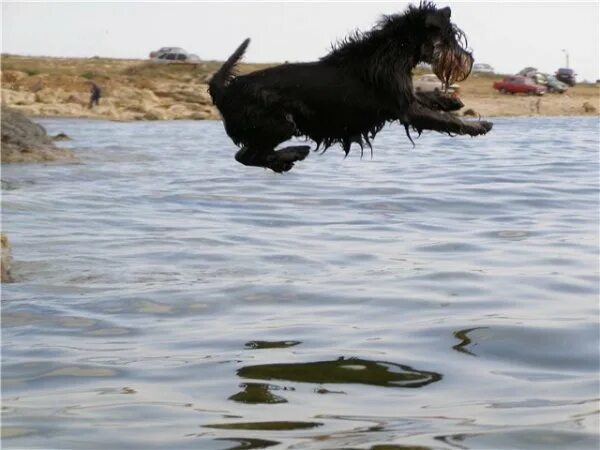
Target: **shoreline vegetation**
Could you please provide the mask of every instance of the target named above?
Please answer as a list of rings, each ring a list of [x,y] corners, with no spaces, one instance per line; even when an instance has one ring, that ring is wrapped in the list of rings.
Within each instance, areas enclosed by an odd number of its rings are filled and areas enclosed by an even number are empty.
[[[60,58],[2,55],[2,103],[7,105],[29,116],[48,117],[94,118],[120,121],[141,120],[216,120],[221,119],[207,92],[207,82],[223,62],[209,61],[192,64],[184,63],[164,64],[143,60],[135,60],[100,58]],[[519,116],[563,116],[598,115],[600,108],[600,84],[582,83],[572,87],[565,94],[547,93],[541,97],[502,94],[493,89],[493,82],[502,79],[504,75],[490,74],[472,74],[468,79],[460,83],[459,95],[465,106],[459,114],[471,109],[476,117]],[[97,83],[103,89],[99,106],[89,109],[90,81]],[[275,65],[244,63],[239,65],[239,73],[243,74]],[[415,71],[413,75],[417,76],[425,72]]]

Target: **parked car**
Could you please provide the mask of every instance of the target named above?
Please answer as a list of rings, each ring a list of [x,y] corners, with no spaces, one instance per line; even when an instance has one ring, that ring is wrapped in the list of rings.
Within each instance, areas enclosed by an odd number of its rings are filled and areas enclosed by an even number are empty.
[[[555,73],[556,77],[559,81],[563,82],[570,86],[574,86],[576,83],[576,76],[577,74],[572,70],[574,69],[564,68],[559,68],[557,72]]]
[[[157,51],[151,52],[150,55],[152,61],[168,63],[173,62],[198,62],[201,60],[197,55],[189,53],[183,49],[178,47],[163,47]]]
[[[174,62],[199,62],[200,58],[197,55],[184,53],[164,53],[156,58],[152,58],[152,61],[159,62],[169,63]]]
[[[183,54],[187,53],[184,49],[177,47],[163,47],[156,51],[152,51],[149,56],[151,57],[149,58],[157,58],[161,55],[167,53],[183,53]]]
[[[548,92],[555,92],[562,93],[568,90],[569,86],[556,79],[556,77],[538,71],[534,68],[526,68],[521,71],[520,74],[521,75],[531,79],[538,85],[546,86]]]
[[[535,71],[537,72],[530,72],[529,75],[524,75],[528,78],[532,79],[536,84],[546,86],[548,83],[548,78],[546,74],[539,72]]]
[[[548,92],[554,92],[563,93],[568,90],[569,86],[567,84],[560,81],[554,76],[550,75],[546,75],[547,82],[546,85],[548,89]]]
[[[444,87],[442,81],[434,74],[427,74],[423,75],[413,82],[413,85],[415,92],[435,92],[444,91]],[[459,88],[459,84],[453,84],[448,87],[447,92],[456,92]]]
[[[532,77],[537,73],[539,73],[538,69],[534,67],[525,67],[525,68],[518,72],[516,75],[518,75],[526,77]]]
[[[493,87],[502,93],[508,93],[512,94],[519,93],[523,93],[531,95],[543,95],[546,91],[546,87],[536,84],[532,79],[522,76],[509,76],[500,81],[494,82]]]
[[[489,73],[493,74],[494,73],[494,69],[491,65],[483,63],[475,63],[472,68],[472,72],[477,73]]]

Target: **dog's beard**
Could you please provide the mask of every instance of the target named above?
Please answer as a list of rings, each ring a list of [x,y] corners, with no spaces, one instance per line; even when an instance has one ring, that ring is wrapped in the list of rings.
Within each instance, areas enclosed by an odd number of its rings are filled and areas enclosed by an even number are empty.
[[[468,77],[471,72],[474,59],[470,53],[464,50],[459,46],[451,47],[447,47],[439,43],[435,45],[432,60],[432,70],[444,84],[446,88],[453,83],[462,81]]]
[[[457,26],[453,25],[448,30],[448,34],[436,42],[433,49],[432,66],[433,71],[444,84],[446,88],[452,83],[462,81],[468,77],[471,71],[474,60],[472,56],[471,52],[467,51],[468,45],[466,35]]]

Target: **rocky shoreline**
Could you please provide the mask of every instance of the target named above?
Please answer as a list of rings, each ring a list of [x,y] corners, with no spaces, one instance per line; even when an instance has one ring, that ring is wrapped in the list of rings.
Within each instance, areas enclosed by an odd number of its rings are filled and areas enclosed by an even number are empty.
[[[96,118],[121,121],[140,120],[174,120],[181,119],[194,120],[219,119],[218,112],[213,108],[205,85],[182,85],[178,83],[163,87],[156,86],[152,89],[129,86],[115,86],[103,89],[106,93],[99,105],[90,110],[88,106],[90,97],[85,82],[74,80],[70,89],[45,87],[38,90],[34,87],[32,91],[2,88],[2,101],[32,117],[63,117]],[[19,77],[19,74],[9,73],[8,77]],[[169,99],[165,100],[167,90]]]
[[[165,65],[138,61],[89,59],[35,58],[9,56],[4,58],[2,74],[2,102],[30,116],[37,117],[64,117],[95,118],[120,121],[143,120],[174,120],[179,119],[194,120],[219,119],[219,114],[213,106],[207,90],[206,77],[211,73],[212,67],[187,64]],[[92,80],[102,88],[102,96],[98,106],[90,107],[90,84]]]

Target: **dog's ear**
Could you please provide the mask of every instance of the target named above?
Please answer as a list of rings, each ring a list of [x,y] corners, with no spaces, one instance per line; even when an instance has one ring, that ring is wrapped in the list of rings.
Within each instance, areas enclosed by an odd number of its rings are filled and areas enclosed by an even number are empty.
[[[441,29],[449,23],[451,15],[451,11],[450,7],[446,7],[441,9],[429,12],[425,20],[425,26],[428,28],[436,28]]]
[[[451,11],[450,7],[447,7],[440,9],[439,12],[445,19],[449,21],[451,17]]]

